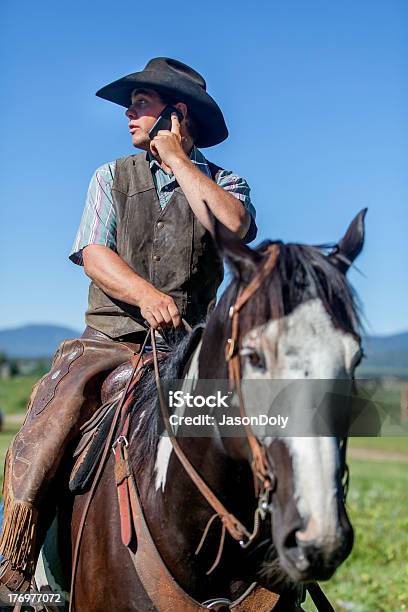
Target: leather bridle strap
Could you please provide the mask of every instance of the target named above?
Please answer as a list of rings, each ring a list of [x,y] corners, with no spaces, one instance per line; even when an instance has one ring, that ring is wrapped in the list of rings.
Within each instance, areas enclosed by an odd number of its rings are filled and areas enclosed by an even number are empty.
[[[241,386],[241,373],[239,353],[238,349],[239,345],[239,313],[242,308],[260,287],[276,265],[280,250],[278,244],[274,243],[267,248],[268,254],[267,258],[258,272],[248,285],[242,290],[238,294],[235,304],[230,308],[229,315],[231,319],[231,337],[227,340],[225,357],[229,365],[229,379],[234,385],[238,395],[241,418],[245,424],[247,421],[242,418],[246,416]],[[259,443],[250,426],[244,425],[252,456],[252,465],[253,473],[262,484],[264,489],[271,488],[270,476],[264,447]],[[257,482],[255,479],[255,485],[257,488]]]
[[[189,476],[212,508],[220,518],[223,524],[233,538],[239,542],[243,543],[251,537],[250,533],[235,516],[228,511],[194,468],[180,446],[171,427],[169,420],[169,415],[161,384],[154,331],[151,329],[151,342],[153,351],[155,375],[160,407],[165,428],[175,453]],[[276,243],[268,247],[268,256],[261,268],[245,289],[239,293],[237,300],[230,310],[230,315],[232,319],[232,334],[227,345],[231,351],[225,356],[229,362],[230,380],[234,382],[239,396],[241,414],[245,414],[240,384],[240,377],[239,356],[235,350],[238,343],[238,313],[244,305],[261,285],[273,269],[279,255],[279,247]],[[246,432],[251,450],[253,460],[252,464],[254,473],[262,482],[264,490],[270,488],[271,484],[268,475],[268,469],[264,450],[257,440],[250,427],[246,427]]]

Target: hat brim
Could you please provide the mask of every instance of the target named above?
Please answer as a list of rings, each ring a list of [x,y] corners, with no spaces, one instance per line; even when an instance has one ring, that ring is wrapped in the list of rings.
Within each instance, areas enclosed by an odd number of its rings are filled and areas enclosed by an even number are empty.
[[[204,89],[182,78],[178,83],[170,75],[156,71],[143,70],[145,71],[130,74],[107,85],[96,92],[97,96],[127,108],[131,105],[131,92],[137,88],[152,89],[185,103],[189,109],[197,128],[197,136],[195,144],[202,148],[213,146],[222,142],[228,137],[228,130],[221,110],[216,102]]]

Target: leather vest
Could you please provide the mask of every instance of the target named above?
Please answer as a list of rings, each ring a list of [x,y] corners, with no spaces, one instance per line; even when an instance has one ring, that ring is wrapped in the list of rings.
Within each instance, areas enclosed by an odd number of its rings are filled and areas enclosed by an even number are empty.
[[[217,289],[223,278],[223,264],[211,235],[193,213],[180,187],[176,188],[164,209],[160,205],[146,153],[142,153],[117,160],[112,188],[112,194],[117,226],[117,253],[134,271],[161,291],[173,297],[182,316],[192,326],[205,319],[215,303]],[[89,289],[89,300],[85,318],[88,325],[114,338],[146,329],[138,307],[129,305],[109,296],[92,282]],[[221,168],[209,163],[214,181]]]

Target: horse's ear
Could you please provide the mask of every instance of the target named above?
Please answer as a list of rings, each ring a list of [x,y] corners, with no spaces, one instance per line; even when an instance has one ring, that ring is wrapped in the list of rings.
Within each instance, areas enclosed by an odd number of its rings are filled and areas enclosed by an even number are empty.
[[[329,256],[330,261],[339,268],[341,272],[345,274],[350,266],[360,253],[364,245],[365,231],[364,220],[368,209],[364,208],[354,218],[343,237]]]
[[[245,276],[245,273],[252,272],[258,265],[263,257],[244,243],[242,239],[214,217],[209,211],[210,216],[212,217],[213,229],[213,237],[217,247],[221,254],[226,257],[232,268],[233,272],[241,277]]]

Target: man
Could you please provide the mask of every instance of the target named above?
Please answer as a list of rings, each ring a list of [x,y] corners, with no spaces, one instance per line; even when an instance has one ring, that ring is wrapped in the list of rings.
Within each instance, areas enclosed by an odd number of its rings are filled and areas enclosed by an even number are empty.
[[[68,446],[78,438],[80,426],[90,418],[101,403],[101,384],[107,375],[138,352],[148,324],[165,335],[167,327],[179,328],[183,318],[192,326],[205,319],[215,302],[216,291],[223,278],[223,266],[212,239],[208,210],[225,225],[249,242],[256,236],[255,213],[249,197],[249,187],[242,178],[207,161],[197,146],[206,147],[221,143],[229,135],[221,111],[207,91],[204,79],[195,71],[181,62],[167,58],[155,58],[148,63],[143,71],[126,76],[98,91],[97,95],[125,107],[133,145],[143,152],[100,167],[91,181],[81,224],[70,259],[83,267],[91,280],[85,332],[81,338],[64,342],[56,353],[51,370],[35,387],[31,396],[25,423],[10,447],[6,461],[4,491],[5,508],[0,550],[4,557],[0,569],[0,584],[3,590],[22,591],[27,590],[47,527],[44,498],[50,508],[50,488],[61,472],[61,463]],[[171,117],[171,130],[161,130],[151,141],[149,131],[167,105],[173,105],[183,116],[180,122],[175,111]]]

